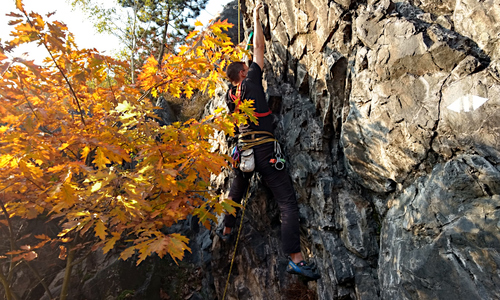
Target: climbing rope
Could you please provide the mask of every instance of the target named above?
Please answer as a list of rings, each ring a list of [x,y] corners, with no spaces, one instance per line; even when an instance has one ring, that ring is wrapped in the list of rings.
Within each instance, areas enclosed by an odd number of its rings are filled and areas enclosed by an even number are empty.
[[[271,142],[277,142],[277,141],[272,133],[264,131],[250,131],[250,132],[239,134],[238,139],[238,144],[241,151],[244,151],[256,146],[266,143]],[[251,137],[251,139],[243,139],[243,137]],[[254,137],[257,135],[265,135],[261,137]]]
[[[238,0],[238,46],[240,43],[240,21],[241,23],[240,18],[241,5],[240,2],[241,0]]]
[[[243,223],[244,215],[246,208],[248,198],[249,194],[249,191],[252,179],[253,179],[253,174],[252,177],[249,182],[245,197],[243,201],[243,205],[241,219],[239,227],[236,241],[231,261],[230,268],[226,282],[225,286],[222,300],[226,299],[225,298],[229,282],[233,266],[237,248]]]

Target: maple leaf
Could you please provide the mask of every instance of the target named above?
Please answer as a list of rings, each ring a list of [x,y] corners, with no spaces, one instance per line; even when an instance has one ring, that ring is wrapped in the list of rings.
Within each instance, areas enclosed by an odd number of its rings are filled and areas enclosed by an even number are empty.
[[[199,33],[201,31],[195,30],[193,31],[191,31],[186,38],[186,40],[190,40],[191,39]],[[188,48],[185,46],[183,46],[183,48]],[[181,53],[183,54],[182,51]]]
[[[108,240],[103,248],[103,253],[105,254],[111,250],[114,246],[116,242],[120,239],[121,235],[119,232],[112,232],[112,238]]]
[[[16,0],[16,8],[23,12],[24,12],[24,6],[21,0]]]
[[[64,246],[59,246],[60,252],[59,256],[58,257],[59,259],[64,260],[66,258],[67,254],[67,248]]]
[[[106,156],[102,150],[101,148],[98,148],[96,152],[96,155],[94,161],[93,159],[93,163],[95,163],[97,167],[101,169],[105,169],[107,164],[110,164],[111,162]]]
[[[105,240],[107,234],[106,233],[106,228],[103,222],[99,219],[95,221],[95,235],[101,239],[101,240]]]
[[[136,246],[131,246],[127,248],[120,254],[120,259],[125,260],[129,258],[134,254],[135,254],[136,248]]]
[[[224,76],[222,69],[232,59],[241,59],[245,52],[239,47],[233,47],[224,33],[227,23],[222,22],[191,34],[178,53],[167,53],[160,67],[153,56],[148,58],[139,72],[134,85],[130,85],[130,68],[127,63],[100,54],[95,50],[77,50],[74,38],[63,23],[45,21],[37,14],[33,13],[26,17],[33,20],[15,24],[12,40],[5,42],[13,46],[34,41],[47,47],[53,55],[54,61],[41,66],[22,58],[7,69],[8,57],[0,55],[2,74],[0,81],[0,94],[5,100],[0,107],[0,132],[2,139],[0,146],[0,189],[10,217],[30,218],[49,211],[52,219],[64,218],[63,229],[57,233],[60,242],[68,242],[78,235],[82,236],[93,230],[99,241],[91,242],[91,249],[109,252],[122,236],[135,244],[121,253],[120,258],[127,259],[138,250],[140,262],[155,252],[160,256],[171,255],[176,261],[182,259],[187,248],[187,238],[177,235],[166,236],[159,231],[164,225],[169,226],[191,214],[198,215],[205,226],[217,218],[213,212],[212,207],[218,212],[231,211],[234,203],[213,201],[207,204],[189,194],[189,190],[208,189],[210,175],[218,173],[226,164],[224,155],[211,152],[212,146],[208,141],[218,129],[234,135],[234,124],[251,121],[253,105],[243,103],[239,112],[229,116],[221,110],[201,121],[193,120],[161,127],[150,121],[156,118],[148,92],[158,96],[168,93],[175,96],[193,98],[194,92],[212,95]],[[35,247],[15,254],[21,259],[34,258],[28,252],[43,246],[51,241],[47,236],[38,236],[40,241]],[[78,112],[85,116],[85,124],[74,121]],[[60,257],[64,260],[68,250],[62,245]],[[74,91],[75,97],[69,95],[68,89]],[[23,15],[11,15],[17,19]],[[0,224],[8,226],[3,219]]]
[[[188,251],[191,252],[191,249],[187,246],[187,242],[189,241],[186,237],[181,235],[177,233],[174,233],[170,234],[170,239],[168,245],[168,252],[174,260],[175,262],[177,259],[182,260],[182,259],[184,255],[184,251]]]

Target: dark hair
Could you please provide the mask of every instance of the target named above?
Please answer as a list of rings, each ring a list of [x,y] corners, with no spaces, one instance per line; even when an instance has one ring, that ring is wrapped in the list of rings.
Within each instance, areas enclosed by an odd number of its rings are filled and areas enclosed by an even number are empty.
[[[237,82],[239,79],[239,72],[243,70],[244,70],[244,64],[245,63],[237,61],[239,62],[232,62],[231,65],[230,63],[226,69],[226,74],[229,79],[233,82]]]

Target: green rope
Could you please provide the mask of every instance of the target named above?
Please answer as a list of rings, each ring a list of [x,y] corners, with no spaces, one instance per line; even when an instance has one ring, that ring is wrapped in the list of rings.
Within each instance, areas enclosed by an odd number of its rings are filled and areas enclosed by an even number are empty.
[[[234,250],[231,261],[229,273],[227,278],[225,287],[222,300],[224,300],[226,295],[227,290],[233,266],[237,248],[243,223],[244,215],[248,198],[249,194],[249,191],[251,180],[250,181],[247,190],[245,198],[243,204],[242,214],[235,245]]]
[[[251,46],[250,42],[252,38],[254,33],[252,32],[254,31],[252,31],[249,36],[247,42],[246,50],[249,50],[250,48],[250,44]]]

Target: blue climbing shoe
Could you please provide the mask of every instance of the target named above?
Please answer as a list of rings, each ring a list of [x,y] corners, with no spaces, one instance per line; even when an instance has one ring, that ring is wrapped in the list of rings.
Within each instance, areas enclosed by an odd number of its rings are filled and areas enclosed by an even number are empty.
[[[312,265],[308,265],[305,261],[302,261],[296,264],[291,260],[289,260],[289,263],[286,270],[288,273],[293,274],[301,275],[311,280],[316,280],[320,278],[321,277],[319,274]]]
[[[220,238],[223,242],[228,242],[231,237],[233,231],[231,229],[231,233],[227,234],[223,234],[224,227],[221,228],[217,230],[216,229],[216,233]]]

